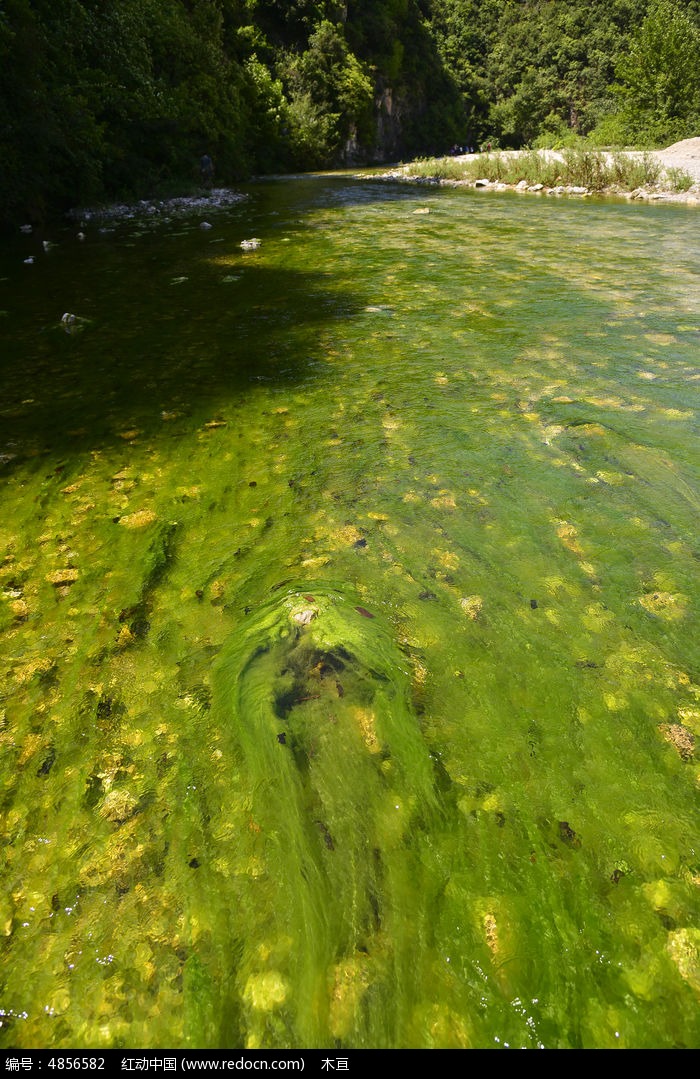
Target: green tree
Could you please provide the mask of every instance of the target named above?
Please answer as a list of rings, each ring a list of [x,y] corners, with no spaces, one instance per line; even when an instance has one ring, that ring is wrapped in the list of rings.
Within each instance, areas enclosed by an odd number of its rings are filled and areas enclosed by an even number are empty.
[[[651,143],[668,142],[695,135],[700,127],[700,28],[696,19],[672,0],[652,0],[648,13],[632,40],[628,54],[621,57],[617,69],[623,121],[631,138]]]
[[[488,120],[490,127],[506,145],[518,146],[534,140],[542,132],[587,134],[595,125],[600,115],[609,109],[610,85],[613,81],[616,60],[626,47],[629,27],[639,23],[644,12],[647,0],[590,0],[586,3],[563,0],[535,0],[523,4],[501,0],[501,10],[488,59],[486,76],[490,106]]]
[[[497,29],[503,6],[503,0],[430,0],[425,6],[426,20],[443,64],[459,91],[464,118],[464,134],[467,142],[477,144],[491,127],[488,118],[490,103],[490,89],[488,79],[489,61],[497,36]]]
[[[82,75],[83,65],[79,45],[92,30],[92,13],[76,0],[57,0],[53,3],[24,0],[5,0],[0,10],[0,222],[23,212],[38,216],[53,205],[66,205],[77,198],[93,198],[101,191],[103,130],[85,91]]]
[[[340,28],[324,19],[309,37],[308,47],[301,55],[289,54],[282,68],[290,99],[289,118],[293,148],[298,161],[313,168],[329,164],[341,153],[346,142],[351,139],[366,143],[371,136],[373,82],[365,68],[350,50]]]

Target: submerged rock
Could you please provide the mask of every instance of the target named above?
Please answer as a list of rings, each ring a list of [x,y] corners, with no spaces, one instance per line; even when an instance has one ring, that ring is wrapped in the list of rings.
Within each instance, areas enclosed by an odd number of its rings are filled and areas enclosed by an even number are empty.
[[[300,626],[305,626],[310,624],[318,615],[318,611],[314,608],[304,608],[293,612],[291,617],[293,622]]]
[[[696,742],[695,737],[691,731],[681,724],[673,723],[675,724],[662,724],[659,729],[665,739],[675,748],[682,760],[688,761],[693,757]]]
[[[59,324],[61,329],[68,334],[74,334],[82,332],[90,323],[90,320],[84,318],[70,312],[65,312],[62,316]]]
[[[255,1010],[259,1011],[268,1012],[283,1004],[287,997],[289,990],[289,985],[278,971],[267,971],[249,977],[246,984],[243,995],[244,1001]]]
[[[331,835],[334,852],[356,845],[364,849],[365,840],[350,830],[349,810],[367,815],[366,792],[384,790],[389,773],[393,783],[409,785],[414,809],[433,805],[433,764],[422,740],[419,723],[411,708],[411,673],[381,617],[357,618],[366,611],[341,591],[315,585],[308,593],[308,582],[265,604],[235,633],[217,661],[216,696],[229,718],[222,718],[238,737],[259,804],[256,819],[269,819],[271,826],[282,834],[291,829],[289,843],[294,847],[299,821],[308,818],[309,832],[318,838],[319,820],[323,822],[321,845],[314,845],[315,857],[326,857],[331,848],[324,836]],[[392,811],[387,827],[396,839],[405,818],[397,823],[394,803],[404,804],[398,792],[390,801]],[[337,774],[337,783],[329,787],[323,776]],[[287,803],[292,791],[299,800],[294,808]],[[354,776],[351,788],[342,773]]]
[[[682,928],[669,933],[667,951],[670,957],[675,964],[681,976],[690,986],[696,994],[700,995],[700,928]]]
[[[483,598],[477,595],[461,598],[460,605],[464,612],[471,621],[476,621],[479,617],[483,607]]]
[[[657,591],[643,595],[638,602],[651,614],[668,621],[676,621],[682,619],[686,613],[687,597],[682,594],[665,591]]]
[[[99,811],[101,816],[113,823],[120,824],[128,820],[137,813],[138,801],[129,791],[118,789],[113,789],[105,796]]]
[[[151,524],[157,519],[157,515],[151,510],[144,509],[125,516],[121,517],[118,523],[124,527],[130,529],[137,529],[146,527]]]
[[[69,568],[52,572],[46,576],[46,580],[55,586],[63,586],[72,584],[79,578],[79,572],[77,569]]]

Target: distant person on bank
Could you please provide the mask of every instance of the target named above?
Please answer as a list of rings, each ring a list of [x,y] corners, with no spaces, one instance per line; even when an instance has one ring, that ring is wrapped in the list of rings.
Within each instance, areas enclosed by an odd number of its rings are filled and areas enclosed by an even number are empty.
[[[212,186],[214,174],[214,165],[210,156],[206,153],[200,158],[200,173],[203,185],[204,186],[209,188]]]

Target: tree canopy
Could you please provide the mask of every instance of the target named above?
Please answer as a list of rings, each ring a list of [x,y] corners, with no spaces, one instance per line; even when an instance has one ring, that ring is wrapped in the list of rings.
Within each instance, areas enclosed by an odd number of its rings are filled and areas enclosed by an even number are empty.
[[[693,135],[700,130],[700,0],[493,0],[110,0],[0,0],[0,220],[13,221],[21,214],[37,218],[53,208],[121,195],[131,196],[196,181],[199,156],[211,153],[221,182],[232,182],[251,173],[393,159],[489,141],[508,147],[583,135],[647,145]]]

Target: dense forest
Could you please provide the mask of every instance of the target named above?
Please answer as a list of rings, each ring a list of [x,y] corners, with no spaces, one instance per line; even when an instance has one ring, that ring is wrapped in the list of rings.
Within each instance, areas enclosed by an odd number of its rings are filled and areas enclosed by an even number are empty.
[[[0,220],[6,224],[78,203],[166,190],[197,182],[199,156],[209,152],[216,164],[216,180],[225,183],[256,173],[392,160],[486,143],[507,147],[554,144],[585,136],[596,145],[659,145],[700,133],[700,0],[108,0],[0,0]]]

